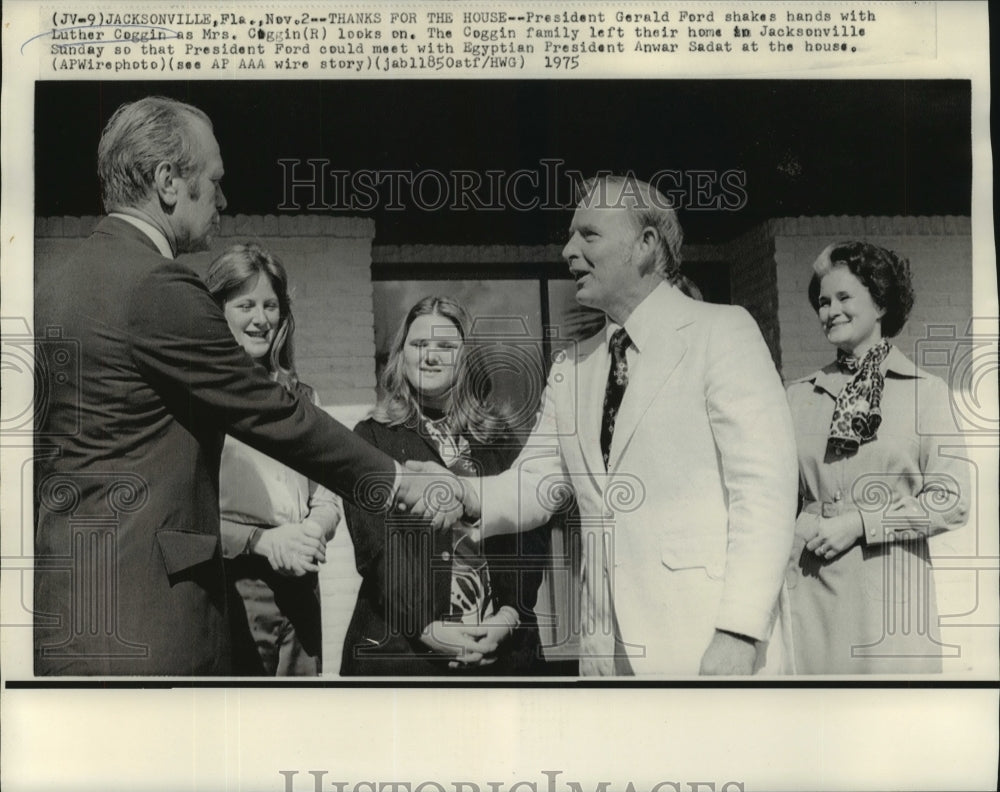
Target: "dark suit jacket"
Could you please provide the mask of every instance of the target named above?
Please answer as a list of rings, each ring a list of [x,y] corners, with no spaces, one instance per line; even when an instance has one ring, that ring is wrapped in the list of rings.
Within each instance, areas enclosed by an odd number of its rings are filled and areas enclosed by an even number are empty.
[[[426,532],[410,516],[373,514],[348,505],[344,514],[354,542],[356,563],[363,580],[344,644],[341,675],[454,674],[440,658],[428,650],[418,639],[423,627],[449,613],[451,589],[451,537],[449,531]],[[481,669],[487,675],[541,673],[541,650],[534,609],[549,551],[549,532],[544,526],[525,533],[500,535],[486,540],[484,549],[497,606],[509,605],[518,610],[522,624],[500,648],[497,662]],[[403,426],[390,427],[368,418],[354,429],[359,435],[401,463],[410,460],[443,463],[435,447],[414,428]],[[482,476],[504,471],[518,454],[516,445],[491,445],[470,440],[471,456]]]
[[[161,256],[147,235],[118,218],[105,218],[72,257],[38,276],[35,308],[39,395],[36,412],[35,665],[36,674],[226,674],[232,672],[227,592],[220,549],[218,475],[224,433],[229,433],[350,499],[364,495],[372,508],[385,501],[394,473],[393,462],[304,399],[295,398],[265,376],[235,342],[223,315],[198,277],[189,268]]]

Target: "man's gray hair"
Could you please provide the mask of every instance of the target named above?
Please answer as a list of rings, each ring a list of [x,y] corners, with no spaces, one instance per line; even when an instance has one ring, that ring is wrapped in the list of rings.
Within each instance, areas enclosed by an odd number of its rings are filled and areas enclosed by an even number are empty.
[[[671,201],[651,185],[630,175],[602,175],[585,180],[581,186],[582,201],[595,208],[628,208],[629,215],[637,230],[652,226],[658,231],[660,243],[656,253],[655,272],[670,283],[677,283],[680,277],[681,255],[683,232]]]
[[[103,201],[106,211],[138,206],[147,200],[153,188],[155,171],[158,164],[165,161],[171,163],[181,178],[197,172],[205,165],[199,160],[203,153],[196,149],[190,123],[198,118],[212,127],[211,121],[201,109],[176,100],[158,96],[151,96],[120,106],[107,123],[98,146],[98,172],[101,184]]]

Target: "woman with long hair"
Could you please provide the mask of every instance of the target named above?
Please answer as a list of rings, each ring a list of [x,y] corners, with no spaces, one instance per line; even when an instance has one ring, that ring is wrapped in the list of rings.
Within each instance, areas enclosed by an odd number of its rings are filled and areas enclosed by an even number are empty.
[[[341,514],[339,499],[332,493],[232,437],[227,437],[222,454],[220,476],[220,503],[222,542],[226,565],[245,606],[249,626],[266,673],[272,675],[319,675],[322,667],[322,631],[317,571]],[[293,354],[294,322],[286,272],[278,259],[256,243],[233,245],[212,262],[204,282],[223,311],[232,334],[250,356],[286,389],[316,401],[314,391],[298,379]]]
[[[341,670],[342,675],[539,674],[542,659],[534,606],[548,549],[548,537],[543,529],[488,539],[481,545],[473,528],[460,525],[449,531],[429,533],[407,514],[375,514],[348,506],[345,517],[354,542],[356,563],[363,580],[344,645]],[[354,431],[398,461],[438,462],[460,476],[487,476],[505,470],[520,451],[493,393],[487,358],[468,339],[469,320],[464,309],[448,297],[426,297],[413,306],[396,332],[381,379],[381,396],[372,417],[360,423]]]

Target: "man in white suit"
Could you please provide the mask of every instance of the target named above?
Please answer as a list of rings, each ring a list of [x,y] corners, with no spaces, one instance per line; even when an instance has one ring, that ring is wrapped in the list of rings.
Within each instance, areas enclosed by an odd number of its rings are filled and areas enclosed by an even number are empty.
[[[630,178],[608,177],[590,182],[574,215],[563,254],[577,283],[577,302],[605,311],[608,327],[552,366],[538,422],[522,454],[509,471],[466,488],[466,517],[480,518],[484,535],[526,530],[545,521],[559,505],[557,494],[571,486],[580,509],[583,539],[581,662],[582,675],[654,674],[658,675],[751,674],[761,666],[792,541],[797,493],[797,467],[793,431],[782,384],[755,322],[743,308],[700,303],[677,289],[682,232],[668,200],[648,184]]]

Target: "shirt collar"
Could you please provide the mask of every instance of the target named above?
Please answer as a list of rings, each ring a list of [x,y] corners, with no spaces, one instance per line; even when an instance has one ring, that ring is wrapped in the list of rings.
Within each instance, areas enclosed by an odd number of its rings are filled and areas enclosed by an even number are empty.
[[[812,383],[836,398],[849,376],[843,373],[834,362],[802,379]],[[927,374],[921,370],[900,351],[894,344],[881,367],[882,371],[903,378],[924,378]]]
[[[604,332],[605,338],[604,348],[607,350],[610,349],[610,344],[615,333],[622,326],[614,322],[609,319],[606,323]]]
[[[165,236],[161,231],[151,224],[140,218],[127,214],[119,212],[112,212],[107,216],[117,218],[129,223],[147,235],[157,248],[160,253],[166,258],[173,259],[174,255]]]
[[[665,282],[660,284],[634,309],[625,322],[624,326],[632,344],[640,354],[651,341],[652,334],[655,330],[655,324],[658,312],[656,301],[652,296],[659,290],[673,288]],[[609,319],[605,327],[606,349],[610,342],[613,335],[622,326]]]
[[[922,371],[893,344],[883,364],[883,368],[887,371],[900,376],[914,378],[923,378],[927,375]]]

